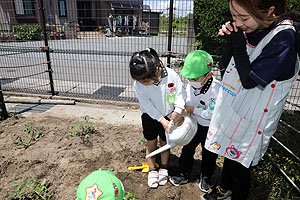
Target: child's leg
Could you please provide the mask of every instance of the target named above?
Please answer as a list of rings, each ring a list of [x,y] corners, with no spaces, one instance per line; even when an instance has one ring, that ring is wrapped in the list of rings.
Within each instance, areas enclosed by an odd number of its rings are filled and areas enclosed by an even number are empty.
[[[207,137],[208,127],[204,127],[200,125],[198,127],[198,131],[201,131],[200,140],[201,138],[202,155],[201,170],[201,174],[209,179],[210,179],[214,172],[216,165],[216,160],[218,156],[218,155],[212,152],[208,151],[205,147],[205,142]]]
[[[216,165],[216,160],[218,156],[218,154],[216,154],[205,149],[205,147],[202,147],[202,155],[201,172],[202,174],[210,179],[214,172]]]
[[[161,167],[166,169],[167,167],[167,166],[169,159],[170,150],[167,150],[161,153]],[[159,139],[160,145],[161,147],[165,145],[166,143],[166,141],[165,141],[160,138]]]
[[[182,152],[180,157],[179,160],[179,172],[186,176],[191,174],[194,161],[194,158],[195,150],[201,141],[201,131],[198,130],[196,134],[190,143],[186,145],[182,148]]]
[[[222,170],[221,183],[220,187],[225,190],[231,190],[232,188],[232,181],[231,168],[232,168],[230,160],[231,159],[225,158],[224,157],[224,161]]]
[[[147,141],[146,154],[147,155],[157,149],[157,135],[165,137],[164,133],[164,129],[160,122],[156,120],[151,118],[148,114],[144,113],[142,115],[142,119],[143,133],[144,137]],[[166,184],[167,180],[167,176],[168,174],[166,169],[157,171],[155,165],[155,156],[151,156],[153,157],[147,158],[147,163],[148,161],[150,172],[149,170],[148,177],[148,183],[149,187],[153,188],[157,188],[159,186],[157,185],[162,185]],[[162,163],[163,163],[167,164],[169,156],[169,152],[166,152],[164,156],[162,154],[161,159],[162,157]],[[167,154],[167,158],[166,160],[166,156]],[[160,144],[162,144],[161,141]]]
[[[157,141],[158,133],[162,126],[158,121],[151,118],[148,114],[144,113],[143,113],[141,117],[142,119],[143,134],[145,139],[147,140],[146,152],[146,156],[147,155],[157,149]],[[150,169],[155,169],[155,156],[151,156],[153,157],[147,158],[147,159]]]
[[[163,186],[164,185],[167,183],[168,179],[168,173],[167,166],[169,159],[170,150],[167,150],[161,153],[161,164],[158,174],[159,172],[159,180],[158,178],[159,185]],[[160,142],[160,146],[164,146],[166,143],[166,141],[165,141],[160,138],[159,140]]]
[[[147,155],[155,150],[156,150],[157,145],[157,141],[156,139],[154,140],[147,140],[146,155]],[[155,170],[155,156],[154,156],[147,158],[147,161],[149,165],[149,169],[151,170]]]

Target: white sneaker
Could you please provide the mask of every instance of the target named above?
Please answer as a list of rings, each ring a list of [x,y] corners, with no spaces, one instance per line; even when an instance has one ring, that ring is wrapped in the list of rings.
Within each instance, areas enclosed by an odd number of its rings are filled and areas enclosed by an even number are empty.
[[[148,186],[151,188],[157,188],[158,186],[158,180],[159,174],[158,176],[158,171],[149,171],[148,174]]]
[[[165,185],[168,181],[168,170],[166,169],[161,169],[163,168],[159,169],[158,174],[158,182],[160,186],[161,186]]]

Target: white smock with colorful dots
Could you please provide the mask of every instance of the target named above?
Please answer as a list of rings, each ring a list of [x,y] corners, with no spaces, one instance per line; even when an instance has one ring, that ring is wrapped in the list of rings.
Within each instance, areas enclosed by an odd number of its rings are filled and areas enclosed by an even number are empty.
[[[299,67],[299,63],[298,58],[295,67],[295,76],[290,79],[282,81],[273,81],[264,88],[260,87],[256,87],[251,89],[244,89],[241,83],[240,78],[235,65],[234,59],[232,58],[226,70],[218,95],[214,111],[207,136],[205,148],[220,155],[240,163],[248,168],[251,164],[255,166],[267,150],[270,140],[276,129],[286,100],[289,92],[298,77]],[[293,28],[292,24],[288,21],[283,21],[283,23],[275,28],[262,39],[256,47],[247,45],[247,50],[251,62],[261,54],[262,50],[279,31],[286,29]]]

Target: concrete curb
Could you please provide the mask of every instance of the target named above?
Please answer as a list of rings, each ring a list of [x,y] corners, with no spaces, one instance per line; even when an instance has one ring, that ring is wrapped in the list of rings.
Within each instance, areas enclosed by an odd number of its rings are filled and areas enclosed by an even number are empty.
[[[54,104],[71,105],[75,105],[75,100],[62,100],[48,99],[44,99],[36,97],[21,97],[11,96],[9,97],[4,97],[4,102],[7,103],[19,103],[36,104]]]
[[[60,100],[71,100],[76,102],[93,104],[110,105],[111,105],[136,109],[140,108],[138,102],[120,101],[109,100],[101,99],[92,99],[86,98],[72,97],[60,96],[56,96],[40,94],[32,94],[16,92],[7,91],[3,91],[3,95],[6,97],[16,96],[17,97],[27,97],[47,99]]]

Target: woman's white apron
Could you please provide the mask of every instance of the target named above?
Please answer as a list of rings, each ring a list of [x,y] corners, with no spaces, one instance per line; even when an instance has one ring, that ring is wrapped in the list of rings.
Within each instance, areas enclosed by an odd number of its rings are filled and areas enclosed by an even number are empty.
[[[205,148],[220,155],[236,161],[248,168],[251,164],[255,166],[267,150],[271,137],[275,132],[286,100],[289,92],[295,82],[298,75],[299,67],[299,63],[298,58],[295,67],[295,76],[288,80],[282,81],[273,81],[264,88],[260,87],[256,87],[251,89],[243,89],[235,64],[233,57],[227,68],[222,81],[208,133],[207,139],[205,144]],[[281,25],[272,30],[256,47],[251,47],[247,44],[247,50],[251,62],[261,54],[262,50],[277,33],[285,29],[293,28],[290,21],[284,21]]]

